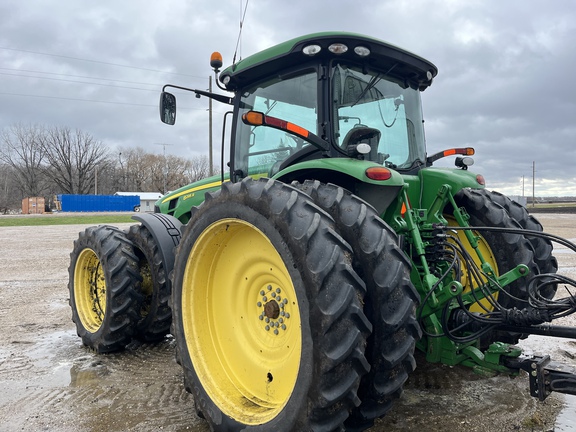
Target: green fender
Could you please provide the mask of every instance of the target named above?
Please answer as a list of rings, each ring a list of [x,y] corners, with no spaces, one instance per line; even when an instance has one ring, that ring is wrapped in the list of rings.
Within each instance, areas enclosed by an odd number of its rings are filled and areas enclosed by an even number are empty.
[[[421,208],[429,208],[436,197],[439,189],[444,185],[449,185],[453,196],[459,192],[462,188],[470,188],[477,189],[484,188],[484,180],[482,176],[467,170],[458,169],[429,167],[419,171],[417,175],[409,176],[403,176],[405,182],[409,185],[408,194],[412,207]]]
[[[332,183],[345,188],[374,206],[379,213],[383,214],[385,210],[398,195],[405,184],[403,176],[393,169],[388,169],[374,162],[348,158],[325,158],[301,162],[293,165],[275,174],[273,178],[289,184],[293,181],[317,180],[324,183]],[[367,169],[374,169],[387,170],[390,174],[389,178],[382,180],[375,180],[367,176]]]
[[[217,175],[189,184],[161,197],[155,204],[155,212],[171,215],[179,220],[183,223],[187,223],[189,219],[189,214],[191,207],[200,205],[204,200],[205,193],[217,190],[221,187],[222,181],[222,175]]]

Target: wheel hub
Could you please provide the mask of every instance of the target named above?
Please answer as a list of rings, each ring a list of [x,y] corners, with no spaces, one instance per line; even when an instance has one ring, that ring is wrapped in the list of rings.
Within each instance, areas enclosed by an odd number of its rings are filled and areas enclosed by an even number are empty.
[[[288,304],[288,299],[282,297],[283,292],[280,287],[273,289],[273,285],[268,285],[267,287],[259,292],[260,296],[257,306],[261,312],[258,318],[265,323],[264,329],[267,331],[271,331],[276,335],[280,334],[280,330],[286,331],[287,327],[287,321],[290,317],[290,315],[285,309],[286,304]]]

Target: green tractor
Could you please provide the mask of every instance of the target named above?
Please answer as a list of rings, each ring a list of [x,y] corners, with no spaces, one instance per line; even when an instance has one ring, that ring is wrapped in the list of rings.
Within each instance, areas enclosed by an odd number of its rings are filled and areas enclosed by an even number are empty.
[[[576,394],[576,371],[551,362],[548,357],[526,357],[514,343],[533,333],[575,338],[576,329],[548,325],[553,319],[576,311],[574,296],[553,300],[559,283],[575,284],[558,274],[551,239],[526,209],[500,194],[485,189],[483,176],[470,172],[472,148],[454,148],[431,156],[426,153],[420,95],[438,73],[431,62],[377,39],[349,33],[327,32],[296,38],[251,56],[223,70],[219,54],[210,61],[224,95],[166,84],[160,99],[160,117],[165,124],[176,123],[176,100],[169,87],[210,98],[231,107],[224,118],[223,137],[230,135],[229,172],[185,186],[159,199],[155,213],[134,215],[138,223],[125,232],[109,226],[91,227],[79,236],[71,256],[69,289],[73,318],[83,343],[99,352],[119,351],[134,338],[155,342],[170,332],[175,339],[186,388],[193,394],[197,412],[216,430],[301,431],[364,430],[389,411],[416,365],[415,350],[423,351],[426,361],[468,366],[482,374],[516,374],[522,369],[530,371],[531,393],[542,400],[552,391]],[[435,160],[455,154],[455,169],[433,167]]]

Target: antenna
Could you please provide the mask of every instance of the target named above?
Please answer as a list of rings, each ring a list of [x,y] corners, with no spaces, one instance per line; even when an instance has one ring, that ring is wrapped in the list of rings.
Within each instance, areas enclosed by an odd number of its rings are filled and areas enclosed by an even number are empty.
[[[242,13],[242,0],[240,0],[240,10],[241,18],[239,28],[239,32],[236,46],[235,51],[233,58],[232,64],[236,64],[236,57],[241,41],[241,36],[244,22],[247,10],[249,0],[246,0],[246,3],[244,7],[244,11]],[[241,52],[240,54],[240,61],[241,59]]]

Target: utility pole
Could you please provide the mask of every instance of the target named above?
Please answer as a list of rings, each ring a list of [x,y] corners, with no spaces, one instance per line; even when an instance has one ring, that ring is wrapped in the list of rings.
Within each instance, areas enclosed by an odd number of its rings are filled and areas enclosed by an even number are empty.
[[[163,146],[163,159],[164,163],[163,176],[163,194],[166,194],[167,172],[168,173],[167,163],[166,156],[166,146],[170,146],[173,144],[159,143],[154,143],[155,145],[159,145]]]
[[[533,161],[532,168],[532,207],[535,207],[535,171],[535,161]]]
[[[96,165],[94,169],[95,177],[94,194],[96,195],[98,194],[97,189],[98,191],[98,178],[97,167]]]
[[[208,98],[209,100],[209,175],[212,176],[213,174],[213,158],[212,135],[212,98]],[[212,90],[212,76],[209,76],[209,88],[208,90],[211,94]]]

